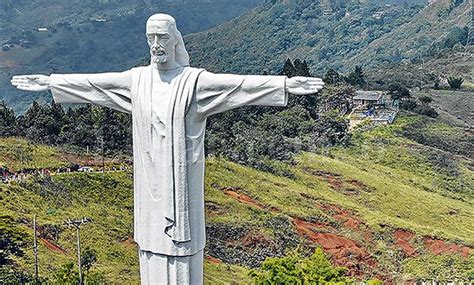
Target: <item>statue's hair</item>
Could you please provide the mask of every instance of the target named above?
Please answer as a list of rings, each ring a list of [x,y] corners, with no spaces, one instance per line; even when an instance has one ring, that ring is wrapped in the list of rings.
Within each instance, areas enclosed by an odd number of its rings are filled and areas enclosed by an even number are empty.
[[[186,50],[183,39],[181,34],[177,28],[175,19],[171,16],[167,14],[159,13],[153,15],[148,18],[147,23],[147,27],[151,22],[160,21],[168,21],[171,25],[172,31],[177,42],[175,49],[175,59],[177,63],[181,66],[189,66],[189,55]]]

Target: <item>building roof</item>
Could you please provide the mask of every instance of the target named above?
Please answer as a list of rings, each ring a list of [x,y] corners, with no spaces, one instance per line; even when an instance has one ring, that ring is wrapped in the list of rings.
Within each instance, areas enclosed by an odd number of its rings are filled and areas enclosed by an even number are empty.
[[[355,96],[352,98],[355,100],[361,100],[378,101],[382,96],[382,92],[378,91],[367,91],[359,90],[355,92]]]

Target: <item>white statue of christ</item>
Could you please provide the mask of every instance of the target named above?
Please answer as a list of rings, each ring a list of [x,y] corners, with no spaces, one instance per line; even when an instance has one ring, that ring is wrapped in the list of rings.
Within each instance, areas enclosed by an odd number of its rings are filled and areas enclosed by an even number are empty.
[[[134,238],[139,247],[140,274],[141,284],[203,284],[203,251],[205,243],[204,190],[204,169],[205,165],[204,140],[207,116],[246,105],[286,106],[288,94],[306,95],[316,93],[325,85],[320,78],[216,74],[201,69],[189,67],[189,57],[173,17],[165,14],[156,14],[147,19],[146,34],[150,48],[151,62],[149,66],[139,67],[119,73],[30,75],[14,76],[10,82],[19,89],[30,91],[42,91],[51,90],[55,101],[59,103],[90,103],[132,114],[133,126],[134,188]]]

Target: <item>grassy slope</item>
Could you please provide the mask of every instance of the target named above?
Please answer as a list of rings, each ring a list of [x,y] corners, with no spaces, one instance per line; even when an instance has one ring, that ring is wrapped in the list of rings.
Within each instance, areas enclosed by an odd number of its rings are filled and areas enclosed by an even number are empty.
[[[414,95],[419,96],[428,96],[434,99],[432,105],[436,108],[443,118],[449,122],[463,126],[469,127],[474,125],[474,114],[472,111],[474,108],[474,89],[464,89],[460,91],[448,90],[422,90]],[[468,85],[471,82],[467,82]]]
[[[277,219],[292,221],[296,219],[321,223],[328,226],[309,229],[318,235],[333,234],[335,238],[343,238],[353,241],[377,262],[376,269],[367,267],[361,276],[370,277],[375,275],[388,278],[417,278],[431,269],[434,260],[442,265],[451,255],[434,256],[423,244],[423,238],[433,236],[470,247],[474,245],[472,194],[474,174],[469,168],[470,159],[460,156],[454,158],[459,171],[458,177],[452,177],[442,169],[437,169],[427,158],[434,149],[396,135],[423,118],[416,116],[405,116],[398,119],[394,126],[382,127],[355,136],[353,146],[347,149],[330,149],[321,154],[304,153],[297,158],[297,164],[292,167],[296,179],[279,177],[215,158],[207,160],[206,201],[208,232],[208,253],[221,260],[209,258],[205,265],[205,281],[212,285],[219,281],[226,282],[249,283],[248,269],[234,264],[241,264],[230,253],[259,255],[262,243],[266,249],[281,246],[278,231],[282,229],[271,224]],[[39,180],[19,185],[1,185],[2,213],[13,216],[20,227],[25,229],[33,214],[37,214],[40,225],[61,223],[67,218],[88,216],[95,221],[82,229],[83,246],[90,246],[99,252],[97,265],[94,270],[102,272],[109,281],[120,280],[130,283],[138,283],[138,268],[135,245],[129,240],[132,233],[132,194],[131,173],[108,174],[67,174],[53,177],[53,182]],[[66,250],[66,254],[50,250],[40,243],[41,274],[49,275],[68,260],[75,260],[74,230],[62,228],[58,244]],[[416,237],[410,241],[419,254],[401,259],[393,234],[396,228],[416,233]],[[332,205],[347,211],[362,223],[356,227],[346,227],[328,207]],[[214,249],[223,244],[215,241],[218,236],[211,229],[220,228],[245,232],[243,236],[236,232],[223,238],[226,250],[219,252]],[[27,249],[27,256],[17,261],[26,270],[32,271],[32,251]],[[288,235],[298,236],[292,222],[282,225]],[[37,146],[44,153],[58,153],[52,148]],[[465,259],[460,258],[458,268],[466,267]],[[446,183],[458,185],[455,190],[445,187]],[[240,251],[228,251],[235,243]],[[433,121],[427,126],[436,127],[439,122]],[[232,192],[247,198],[238,200]],[[17,143],[12,139],[2,139],[10,144]],[[457,270],[464,274],[468,272],[465,268]]]
[[[18,170],[28,168],[57,168],[66,166],[67,164],[59,153],[52,148],[45,146],[31,143],[26,140],[17,138],[8,138],[0,137],[0,166],[8,166],[9,169],[14,170]]]

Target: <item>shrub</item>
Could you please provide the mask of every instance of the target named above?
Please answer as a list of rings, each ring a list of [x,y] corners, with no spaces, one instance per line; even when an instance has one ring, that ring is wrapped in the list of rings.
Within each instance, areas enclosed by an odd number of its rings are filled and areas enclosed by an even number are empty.
[[[431,97],[427,96],[423,96],[419,98],[419,101],[424,104],[429,104],[434,100]]]
[[[345,276],[347,269],[343,267],[333,267],[321,248],[317,248],[315,252],[309,258],[304,258],[296,253],[292,253],[284,257],[278,258],[269,258],[262,264],[260,269],[251,271],[250,275],[254,278],[256,284],[323,284],[327,282],[345,284],[350,282],[351,280]]]
[[[407,99],[409,100],[402,101],[400,104],[400,109],[411,111],[414,111],[417,107],[418,105],[416,101],[412,99]]]
[[[411,97],[410,91],[404,86],[400,85],[402,84],[395,83],[388,86],[389,95],[390,95],[392,100],[402,100],[407,99]]]
[[[449,77],[447,80],[450,87],[454,89],[460,89],[464,80],[463,78],[459,77],[460,78],[454,77]]]

